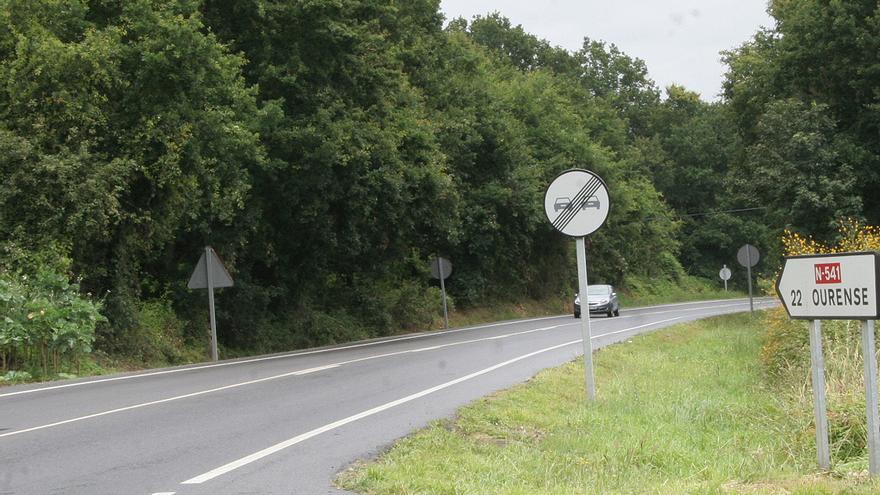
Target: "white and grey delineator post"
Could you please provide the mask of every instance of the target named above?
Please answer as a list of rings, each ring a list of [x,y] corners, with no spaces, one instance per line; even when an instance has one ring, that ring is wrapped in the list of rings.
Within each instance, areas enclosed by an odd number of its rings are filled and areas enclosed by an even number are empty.
[[[589,401],[594,401],[596,394],[593,369],[591,333],[588,298],[588,284],[585,236],[595,232],[607,219],[610,209],[610,200],[607,186],[601,178],[592,172],[581,169],[570,169],[562,173],[553,180],[545,192],[544,205],[546,216],[554,228],[564,234],[576,238],[578,291],[581,299],[581,325],[584,354],[586,395]]]
[[[818,464],[820,469],[828,471],[831,467],[824,372],[825,368],[822,347],[821,320],[861,320],[862,341],[866,402],[866,419],[870,476],[880,476],[880,413],[878,407],[877,359],[874,331],[875,321],[880,315],[880,292],[877,285],[880,280],[880,256],[875,251],[786,257],[782,272],[776,284],[776,291],[791,319],[809,320],[812,386],[813,390]]]

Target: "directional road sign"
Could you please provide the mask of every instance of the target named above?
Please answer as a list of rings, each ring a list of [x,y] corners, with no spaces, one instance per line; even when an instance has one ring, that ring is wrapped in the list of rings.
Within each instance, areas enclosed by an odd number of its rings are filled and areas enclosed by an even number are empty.
[[[602,179],[592,172],[581,169],[570,169],[559,175],[549,186],[545,194],[545,212],[553,227],[565,235],[576,237],[583,237],[596,231],[606,220],[610,210],[610,200],[607,187]]]
[[[877,283],[880,279],[878,253],[866,252],[823,255],[786,257],[784,267],[776,285],[776,291],[791,318],[812,320],[821,319],[854,319],[858,320],[877,319],[880,306]]]

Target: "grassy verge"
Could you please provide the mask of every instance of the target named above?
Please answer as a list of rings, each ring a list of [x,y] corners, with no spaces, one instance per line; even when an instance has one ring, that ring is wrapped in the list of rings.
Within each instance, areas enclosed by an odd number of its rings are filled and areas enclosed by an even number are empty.
[[[525,300],[517,302],[499,303],[461,310],[455,310],[449,314],[450,327],[461,327],[499,321],[524,318],[557,315],[571,312],[573,308],[573,295],[572,300],[557,298],[542,300]],[[435,323],[441,328],[443,323],[442,318]]]
[[[775,391],[765,381],[758,359],[761,344],[759,324],[742,315],[685,324],[600,351],[595,358],[599,400],[591,406],[584,403],[582,364],[578,362],[541,373],[530,382],[479,401],[460,410],[457,419],[441,421],[404,440],[377,461],[357,466],[340,476],[339,483],[346,488],[368,494],[430,494],[717,493],[800,494],[845,493],[880,493],[880,484],[857,477],[837,477],[815,474],[813,447],[802,426],[788,415]]]
[[[723,287],[704,279],[684,275],[675,280],[640,277],[627,277],[626,286],[619,291],[622,308],[671,303],[747,297],[747,294],[737,291],[724,291]],[[555,298],[544,300],[528,300],[517,302],[492,304],[464,310],[455,310],[450,313],[450,326],[459,327],[503,320],[563,314],[572,312],[575,289],[569,297]],[[435,322],[434,328],[441,328],[442,319]]]
[[[731,290],[725,291],[720,280],[716,283],[700,278],[684,275],[675,280],[631,276],[626,278],[626,286],[620,296],[621,304],[625,306],[640,306],[681,302],[748,297],[747,293]]]

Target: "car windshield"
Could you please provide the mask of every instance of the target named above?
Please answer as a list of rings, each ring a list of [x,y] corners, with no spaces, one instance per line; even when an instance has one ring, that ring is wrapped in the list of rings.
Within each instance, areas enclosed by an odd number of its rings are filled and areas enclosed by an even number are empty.
[[[593,285],[589,286],[587,291],[588,295],[608,295],[611,291],[611,286],[607,285]]]

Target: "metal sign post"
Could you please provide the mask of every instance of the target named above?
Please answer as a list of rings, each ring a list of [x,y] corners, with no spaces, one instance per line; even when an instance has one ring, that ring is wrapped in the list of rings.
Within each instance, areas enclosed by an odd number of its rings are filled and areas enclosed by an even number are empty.
[[[590,171],[579,169],[570,169],[561,174],[549,185],[545,194],[544,204],[546,216],[554,228],[564,234],[576,238],[578,281],[578,288],[582,303],[581,317],[581,327],[583,340],[585,371],[585,386],[588,399],[594,402],[596,393],[593,370],[591,332],[588,299],[588,282],[585,243],[584,237],[596,231],[605,221],[610,211],[610,200],[607,187],[602,179]]]
[[[578,281],[578,289],[581,296],[581,326],[583,342],[583,348],[585,364],[585,383],[588,399],[592,401],[595,400],[595,387],[592,357],[591,326],[588,298],[588,279],[585,246],[585,242],[583,237],[576,237]]]
[[[810,332],[809,336],[811,357],[811,373],[814,402],[815,432],[817,447],[817,456],[819,468],[827,472],[830,468],[830,455],[827,414],[824,359],[822,349],[821,320],[811,320],[810,325]]]
[[[869,471],[872,476],[880,475],[880,416],[878,416],[878,399],[877,364],[874,329],[875,325],[874,319],[862,322],[864,369],[865,374],[867,427],[869,458]]]
[[[444,316],[444,328],[448,329],[449,327],[447,304],[447,299],[445,287],[445,279],[451,275],[452,271],[452,263],[447,259],[442,257],[438,257],[433,260],[431,269],[433,278],[439,278],[441,287],[443,312]]]
[[[880,314],[880,292],[877,287],[880,276],[880,256],[872,252],[786,257],[782,272],[776,284],[776,291],[791,319],[810,320],[810,341],[818,465],[823,470],[830,470],[830,459],[821,332],[821,319],[862,320],[862,346],[866,393],[867,441],[869,452],[869,471],[872,476],[880,475],[880,419],[878,415],[877,366],[874,337],[874,321]]]
[[[208,292],[211,335],[211,354],[213,362],[218,360],[218,351],[214,293],[214,288],[233,287],[233,281],[218,255],[210,246],[206,246],[204,252],[197,263],[188,283],[188,288],[192,289],[207,288]]]
[[[744,244],[739,250],[737,254],[737,261],[743,266],[747,268],[748,288],[750,307],[750,313],[754,313],[753,297],[751,268],[757,264],[760,259],[760,254],[756,247],[749,244]]]
[[[211,255],[210,248],[205,247],[207,288],[209,301],[209,307],[211,334],[211,349],[212,361],[218,361],[218,350],[216,324],[213,273],[212,275],[213,263],[213,256]]]

